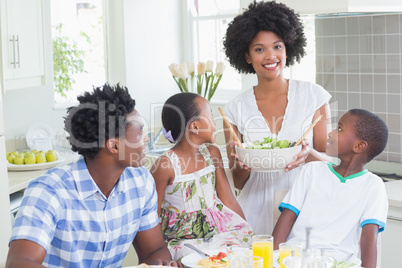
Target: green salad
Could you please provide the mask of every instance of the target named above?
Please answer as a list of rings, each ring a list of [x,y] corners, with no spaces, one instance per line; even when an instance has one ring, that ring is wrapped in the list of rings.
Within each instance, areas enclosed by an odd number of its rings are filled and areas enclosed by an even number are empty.
[[[247,149],[276,149],[287,148],[291,147],[296,143],[294,142],[291,143],[287,140],[278,140],[275,138],[269,137],[265,137],[262,142],[258,140],[253,142],[252,144],[248,144],[245,146],[243,146]]]

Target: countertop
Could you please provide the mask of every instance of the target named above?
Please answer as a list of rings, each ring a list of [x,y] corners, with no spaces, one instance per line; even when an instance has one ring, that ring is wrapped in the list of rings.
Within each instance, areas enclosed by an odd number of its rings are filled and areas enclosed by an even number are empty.
[[[385,183],[389,204],[389,206],[397,207],[402,208],[402,180],[397,180],[393,181],[390,181]]]
[[[9,190],[9,194],[12,194],[21,190],[25,189],[32,180],[39,176],[40,176],[45,173],[49,169],[41,169],[43,170],[25,171],[8,171]],[[64,165],[71,162],[75,161],[79,156],[78,154],[71,152],[61,154],[61,155],[65,160],[59,163],[58,166]]]

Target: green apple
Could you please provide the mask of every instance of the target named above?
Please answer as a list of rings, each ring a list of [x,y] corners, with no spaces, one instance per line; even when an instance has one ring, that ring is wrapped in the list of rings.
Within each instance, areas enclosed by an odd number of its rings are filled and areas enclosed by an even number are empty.
[[[45,154],[47,162],[52,162],[57,160],[58,158],[58,153],[56,151],[52,150],[48,150]]]
[[[11,153],[8,153],[7,156],[7,160],[10,164],[14,164],[15,155]]]
[[[30,152],[35,154],[39,151],[35,149]]]
[[[15,156],[14,160],[14,164],[19,165],[23,165],[24,163],[24,156],[23,156],[19,154],[16,156]]]
[[[24,159],[24,163],[27,164],[35,164],[36,162],[36,158],[34,153],[29,152],[25,154]]]
[[[18,154],[21,155],[23,157],[25,157],[25,153],[26,154],[29,152],[27,151],[23,151]]]
[[[46,156],[44,151],[39,151],[35,153],[36,161],[37,164],[44,163],[46,162]]]
[[[14,156],[18,155],[18,152],[17,151],[14,151],[10,153],[14,155]]]

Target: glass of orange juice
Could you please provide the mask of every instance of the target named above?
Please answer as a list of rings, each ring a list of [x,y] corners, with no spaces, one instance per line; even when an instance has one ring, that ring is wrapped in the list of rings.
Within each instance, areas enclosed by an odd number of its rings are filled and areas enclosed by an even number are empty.
[[[283,259],[288,256],[290,256],[292,255],[292,251],[295,251],[295,255],[298,256],[300,256],[302,248],[303,247],[299,244],[288,243],[284,242],[286,243],[280,243],[279,246],[279,254],[280,268],[285,268],[285,266],[283,264]]]
[[[269,235],[256,235],[252,237],[252,244],[253,256],[259,256],[263,258],[264,268],[273,268],[273,236]]]

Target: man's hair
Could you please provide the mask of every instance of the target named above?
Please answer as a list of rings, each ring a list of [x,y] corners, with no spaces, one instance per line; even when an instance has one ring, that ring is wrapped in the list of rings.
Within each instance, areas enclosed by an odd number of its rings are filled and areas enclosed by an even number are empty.
[[[377,115],[373,113],[366,110],[360,109],[352,109],[348,111],[351,115],[355,117],[355,128],[356,136],[360,139],[366,141],[368,144],[367,162],[371,161],[375,157],[381,153],[385,148],[387,144],[388,138],[388,128],[385,122]]]
[[[184,134],[186,126],[199,115],[199,108],[195,100],[201,96],[197,94],[188,92],[176,94],[170,97],[165,103],[162,110],[162,124],[166,131],[171,131],[174,142],[178,142]]]
[[[256,73],[252,66],[245,61],[245,53],[249,53],[249,46],[259,31],[270,31],[276,33],[283,41],[285,45],[287,57],[286,66],[294,65],[295,61],[300,62],[301,58],[306,54],[304,48],[306,41],[303,30],[303,26],[299,18],[299,15],[282,3],[270,2],[257,2],[251,3],[243,13],[235,17],[228,27],[223,43],[225,52],[231,65],[241,73]]]
[[[128,92],[127,88],[119,85],[111,86],[107,83],[100,87],[94,87],[92,92],[86,92],[82,95],[77,97],[79,105],[75,107],[71,107],[67,109],[67,115],[65,118],[65,129],[69,135],[68,139],[72,147],[73,151],[92,159],[97,155],[108,139],[124,136],[127,125],[126,115],[133,112],[135,107],[135,100],[133,100]]]

